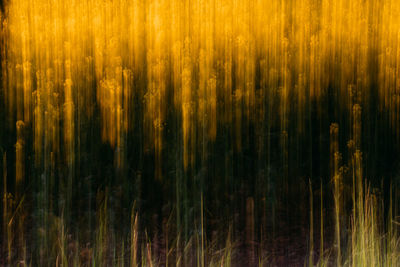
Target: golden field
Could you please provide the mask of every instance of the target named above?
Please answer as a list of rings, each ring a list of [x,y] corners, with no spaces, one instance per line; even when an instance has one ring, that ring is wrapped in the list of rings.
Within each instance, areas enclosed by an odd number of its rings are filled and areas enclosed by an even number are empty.
[[[400,0],[124,0],[6,0],[1,2],[0,151],[2,155],[3,235],[0,265],[18,262],[34,266],[74,265],[162,265],[235,265],[233,249],[235,242],[243,243],[244,249],[237,247],[236,257],[248,259],[247,265],[283,265],[268,255],[269,247],[263,242],[274,235],[269,232],[286,219],[275,217],[282,210],[289,210],[292,202],[297,204],[294,224],[304,225],[309,230],[306,253],[300,264],[360,266],[395,266],[399,265],[398,216],[398,176],[394,175],[400,139]],[[331,253],[324,253],[324,231],[331,233]],[[323,226],[332,214],[332,226]],[[213,221],[220,215],[221,227]],[[118,216],[125,218],[118,227]],[[76,249],[69,253],[70,244]]]

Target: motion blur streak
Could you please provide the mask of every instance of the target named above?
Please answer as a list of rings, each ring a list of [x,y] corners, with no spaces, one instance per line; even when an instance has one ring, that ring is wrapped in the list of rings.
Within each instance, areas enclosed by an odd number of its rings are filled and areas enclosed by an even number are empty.
[[[74,166],[79,127],[86,121],[94,120],[95,108],[99,106],[101,121],[101,139],[116,148],[115,163],[117,168],[122,168],[125,163],[127,137],[135,118],[143,121],[145,151],[154,151],[157,176],[162,177],[161,157],[169,109],[175,109],[181,122],[175,133],[183,142],[183,163],[185,169],[194,165],[199,144],[205,140],[214,141],[222,125],[234,125],[235,151],[240,151],[245,138],[242,131],[252,125],[259,131],[265,131],[265,125],[279,125],[282,135],[282,145],[286,144],[285,135],[288,125],[288,114],[298,113],[298,132],[303,133],[309,105],[315,101],[320,108],[319,99],[327,93],[329,87],[336,88],[334,93],[340,101],[340,110],[351,115],[354,104],[367,105],[372,96],[369,87],[377,86],[380,109],[390,109],[390,120],[393,131],[399,131],[400,49],[400,20],[397,15],[400,11],[400,2],[392,0],[370,1],[323,0],[319,1],[224,1],[202,0],[101,1],[11,0],[5,7],[6,18],[2,26],[2,66],[4,98],[10,127],[33,127],[35,163],[41,168],[47,166],[52,154],[62,153],[70,169]],[[144,109],[143,114],[134,115],[138,105]],[[17,151],[23,149],[23,140],[18,139]],[[277,114],[269,113],[273,105],[278,105]],[[17,161],[23,161],[23,157],[17,155]]]

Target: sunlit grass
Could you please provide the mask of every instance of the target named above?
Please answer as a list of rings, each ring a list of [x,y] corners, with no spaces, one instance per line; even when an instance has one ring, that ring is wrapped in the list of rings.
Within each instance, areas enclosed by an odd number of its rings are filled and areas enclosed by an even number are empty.
[[[275,215],[277,207],[289,209],[290,187],[310,197],[299,208],[308,218],[308,240],[303,240],[310,252],[298,261],[309,266],[398,266],[400,259],[397,177],[389,177],[393,183],[388,201],[384,187],[370,186],[369,179],[379,179],[365,172],[365,149],[369,163],[380,160],[368,143],[376,143],[385,138],[395,141],[391,146],[398,146],[400,133],[400,2],[396,0],[255,0],[245,1],[223,0],[86,0],[10,0],[1,2],[0,50],[1,68],[0,101],[0,149],[2,160],[2,232],[0,265],[60,266],[233,266],[241,264],[267,266],[278,261],[266,241],[275,238],[275,230],[281,226]],[[378,136],[375,127],[387,124],[386,136]],[[315,197],[316,181],[320,182],[319,199]],[[302,181],[309,181],[309,187],[301,188]]]

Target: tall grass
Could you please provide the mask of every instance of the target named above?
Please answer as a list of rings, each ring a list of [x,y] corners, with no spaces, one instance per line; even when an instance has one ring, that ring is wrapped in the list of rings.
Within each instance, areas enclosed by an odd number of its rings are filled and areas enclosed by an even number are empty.
[[[309,265],[366,266],[395,266],[399,264],[398,205],[397,177],[393,177],[395,157],[400,149],[400,98],[399,94],[400,58],[400,2],[396,0],[252,0],[246,1],[224,0],[67,0],[0,0],[0,149],[2,157],[2,209],[0,265],[63,266],[192,266],[270,265],[291,254],[289,243],[282,249],[272,241],[281,239],[283,230],[296,226],[296,233],[283,233],[305,241],[297,249],[308,246],[309,251],[296,260]],[[320,179],[320,210],[315,197],[317,183]],[[385,195],[389,179],[393,183],[389,197]],[[377,186],[382,176],[384,186]]]

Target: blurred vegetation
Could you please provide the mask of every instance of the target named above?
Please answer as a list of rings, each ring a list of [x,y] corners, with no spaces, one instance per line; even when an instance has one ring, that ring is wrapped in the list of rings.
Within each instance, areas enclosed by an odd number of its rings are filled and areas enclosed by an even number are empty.
[[[297,0],[293,1],[171,0],[130,1],[126,0],[87,1],[1,0],[0,52],[1,62],[0,108],[1,214],[0,265],[63,266],[175,266],[286,266],[332,266],[398,266],[400,252],[398,230],[399,226],[400,46],[400,3],[395,0]]]

